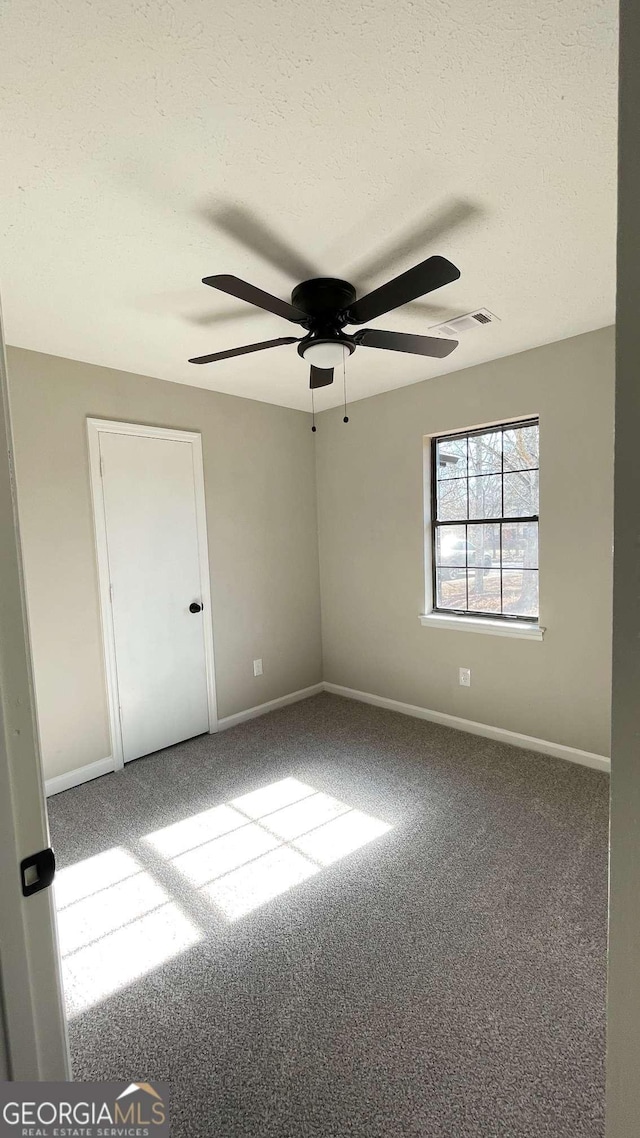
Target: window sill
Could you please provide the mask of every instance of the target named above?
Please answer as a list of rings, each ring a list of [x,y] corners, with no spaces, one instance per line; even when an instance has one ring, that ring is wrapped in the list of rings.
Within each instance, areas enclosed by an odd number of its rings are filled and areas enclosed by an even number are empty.
[[[424,627],[471,632],[533,640],[543,640],[545,629],[536,624],[524,622],[509,621],[461,616],[432,612],[425,614],[421,614],[419,618],[421,623]]]

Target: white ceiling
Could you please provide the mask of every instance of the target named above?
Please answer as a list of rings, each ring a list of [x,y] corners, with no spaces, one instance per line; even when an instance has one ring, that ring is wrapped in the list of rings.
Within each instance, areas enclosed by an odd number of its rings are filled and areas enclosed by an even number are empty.
[[[308,410],[308,369],[292,346],[203,367],[187,364],[188,357],[296,332],[296,327],[201,285],[203,275],[231,272],[286,298],[299,278],[317,274],[347,277],[363,292],[435,252],[447,256],[461,268],[462,278],[429,298],[445,311],[406,308],[372,321],[372,325],[421,333],[447,315],[486,305],[502,322],[468,334],[445,362],[361,348],[348,363],[349,395],[355,399],[606,325],[614,320],[616,93],[616,0],[356,0],[313,4],[297,0],[5,0],[0,24],[2,128],[0,269],[7,341],[19,346]],[[232,236],[236,227],[255,234],[259,222],[285,243],[273,264]],[[320,408],[340,402],[341,384],[317,393]],[[459,221],[448,233],[437,233],[448,216]]]

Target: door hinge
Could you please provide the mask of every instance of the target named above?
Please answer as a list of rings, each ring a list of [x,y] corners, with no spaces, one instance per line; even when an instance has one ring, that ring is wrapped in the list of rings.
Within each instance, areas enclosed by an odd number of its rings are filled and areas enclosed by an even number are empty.
[[[53,848],[49,847],[22,860],[20,867],[20,872],[22,892],[25,897],[29,896],[50,886],[54,879],[56,866]]]
[[[111,604],[113,601],[113,586],[110,582],[109,587],[109,592]]]
[[[104,472],[104,467],[103,458],[101,454],[100,453],[99,460],[99,466],[100,476],[102,479]]]

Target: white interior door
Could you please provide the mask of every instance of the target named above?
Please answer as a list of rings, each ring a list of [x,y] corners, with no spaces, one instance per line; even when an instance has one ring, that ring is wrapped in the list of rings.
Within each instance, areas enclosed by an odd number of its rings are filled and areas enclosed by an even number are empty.
[[[125,762],[210,730],[205,623],[212,621],[208,606],[208,581],[202,580],[207,551],[202,549],[203,536],[199,532],[196,466],[199,454],[190,435],[166,437],[102,430],[98,434],[119,722]]]

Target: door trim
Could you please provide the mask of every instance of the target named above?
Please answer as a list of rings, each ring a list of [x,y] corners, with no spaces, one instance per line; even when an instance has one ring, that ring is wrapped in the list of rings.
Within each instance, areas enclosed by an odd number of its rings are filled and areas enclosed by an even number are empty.
[[[20,863],[50,843],[44,796],[39,733],[37,721],[15,473],[15,453],[2,323],[0,310],[0,525],[3,533],[2,586],[0,600],[0,914],[0,1079],[17,1081],[70,1081],[71,1075],[56,917],[51,887],[25,898],[20,885]]]
[[[107,534],[99,442],[101,434],[119,434],[140,436],[181,442],[192,447],[199,564],[203,605],[206,615],[203,623],[209,722],[209,733],[215,733],[218,729],[213,630],[203,461],[201,436],[199,432],[157,427],[93,418],[87,418],[90,479],[98,576],[101,621],[110,732],[114,770],[122,770],[125,766],[119,708],[115,640],[110,591]]]

